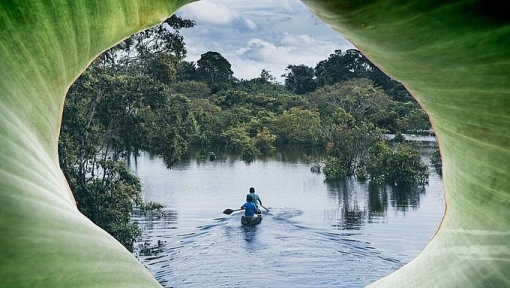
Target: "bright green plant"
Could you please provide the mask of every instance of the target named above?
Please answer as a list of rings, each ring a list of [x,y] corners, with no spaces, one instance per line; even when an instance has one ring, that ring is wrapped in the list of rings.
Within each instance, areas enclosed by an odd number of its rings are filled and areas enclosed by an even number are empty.
[[[509,115],[510,105],[510,24],[507,10],[498,1],[393,1],[305,0],[314,13],[354,43],[372,62],[408,88],[428,113],[438,138],[443,159],[443,174],[447,206],[445,217],[435,237],[418,257],[395,273],[376,282],[373,286],[390,287],[510,287],[510,208],[510,119]],[[57,143],[65,92],[74,80],[98,54],[132,34],[161,22],[181,6],[192,1],[164,0],[135,1],[129,0],[57,0],[37,1],[14,0],[0,2],[0,209],[0,280],[4,287],[161,287],[151,275],[124,247],[78,212],[72,195],[58,164]]]

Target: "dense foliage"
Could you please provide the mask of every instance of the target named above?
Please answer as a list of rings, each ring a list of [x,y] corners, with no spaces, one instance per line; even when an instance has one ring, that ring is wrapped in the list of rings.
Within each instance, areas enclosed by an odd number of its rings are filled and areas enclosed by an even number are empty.
[[[418,149],[404,143],[394,145],[387,142],[383,133],[417,132],[431,129],[426,115],[401,84],[386,76],[357,50],[337,51],[313,68],[300,64],[287,66],[284,84],[278,83],[268,70],[262,70],[259,77],[248,80],[234,78],[229,61],[217,52],[207,51],[196,63],[184,61],[186,50],[178,29],[193,27],[194,22],[173,16],[159,26],[133,36],[114,48],[101,55],[73,85],[67,95],[59,146],[61,165],[75,195],[80,211],[131,249],[132,242],[139,232],[136,224],[128,221],[134,205],[144,205],[140,198],[141,189],[138,179],[129,172],[125,162],[142,150],[161,155],[170,168],[191,147],[217,147],[240,155],[244,161],[251,161],[278,148],[289,146],[322,150],[326,156],[324,172],[328,180],[355,177],[395,185],[420,185],[426,183],[428,172],[419,157]]]

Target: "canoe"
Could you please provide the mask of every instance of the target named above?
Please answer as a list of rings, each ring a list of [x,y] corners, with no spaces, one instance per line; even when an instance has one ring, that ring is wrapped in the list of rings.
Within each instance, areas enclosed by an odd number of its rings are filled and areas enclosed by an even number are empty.
[[[262,217],[263,216],[259,215],[252,217],[248,217],[243,215],[241,218],[241,224],[244,226],[254,226],[260,223],[261,223],[262,219]]]

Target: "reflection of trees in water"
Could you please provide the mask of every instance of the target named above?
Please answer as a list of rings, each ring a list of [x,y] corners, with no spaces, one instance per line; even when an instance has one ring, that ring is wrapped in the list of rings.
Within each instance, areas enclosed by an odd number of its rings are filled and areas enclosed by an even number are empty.
[[[413,208],[415,211],[419,206],[420,199],[420,195],[425,193],[425,187],[421,186],[411,186],[413,187],[405,186],[396,186],[392,188],[391,199],[392,206],[398,211],[408,211],[409,207]]]
[[[424,187],[409,187],[381,185],[374,182],[366,183],[360,183],[354,179],[347,179],[338,181],[327,181],[329,197],[337,201],[339,214],[334,225],[337,229],[344,230],[353,230],[360,229],[363,224],[367,221],[370,223],[376,222],[387,217],[387,210],[390,204],[397,211],[407,211],[411,206],[415,211],[419,206],[420,195],[426,192]]]
[[[356,191],[359,186],[356,186],[355,183],[349,180],[340,180],[342,181],[327,182],[330,195],[331,198],[336,198],[338,202],[338,206],[342,217],[338,218],[334,226],[341,230],[355,230],[361,228],[366,213],[364,205],[359,205],[360,201],[357,197],[362,195]]]
[[[385,218],[388,205],[388,199],[386,187],[378,184],[374,182],[370,182],[368,185],[368,211],[369,209],[368,218],[368,222],[372,222],[377,219]]]

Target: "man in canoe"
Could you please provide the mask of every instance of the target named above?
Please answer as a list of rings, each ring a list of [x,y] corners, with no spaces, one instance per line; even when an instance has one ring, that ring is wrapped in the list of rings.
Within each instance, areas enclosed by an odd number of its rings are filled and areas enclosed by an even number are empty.
[[[243,221],[247,223],[247,224],[253,221],[254,222],[260,219],[254,219],[262,216],[255,215],[256,211],[257,213],[257,207],[253,202],[253,197],[251,194],[247,194],[249,195],[246,195],[246,203],[244,203],[240,210],[244,210],[244,218],[240,220]]]
[[[261,207],[262,207],[267,211],[269,210],[263,206],[259,195],[255,193],[255,189],[254,187],[250,187],[249,190],[249,194],[246,196],[250,196],[251,195],[253,200],[252,201],[255,205],[257,214],[261,214],[261,212],[258,206],[259,206],[259,203]]]

